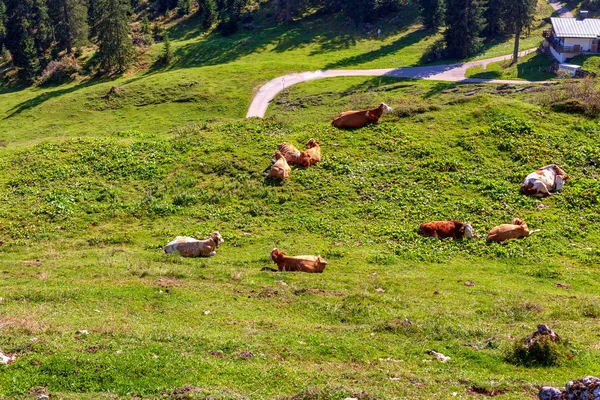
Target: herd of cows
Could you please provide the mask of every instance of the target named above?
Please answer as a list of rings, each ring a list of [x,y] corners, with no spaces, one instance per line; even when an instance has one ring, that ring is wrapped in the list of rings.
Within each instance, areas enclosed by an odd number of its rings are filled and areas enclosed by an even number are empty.
[[[281,143],[273,158],[273,164],[266,177],[282,180],[289,178],[291,170],[289,164],[295,164],[305,167],[309,167],[321,161],[321,152],[319,144],[315,139],[311,139],[307,142],[305,151],[301,152],[291,143]],[[555,164],[551,164],[533,172],[526,177],[520,190],[523,194],[535,197],[546,197],[558,192],[562,189],[568,178],[565,172]],[[164,247],[165,253],[178,253],[184,257],[207,257],[214,256],[218,247],[224,240],[218,232],[213,232],[209,238],[203,240],[199,240],[189,237],[178,236]],[[472,225],[455,220],[449,221],[434,221],[421,224],[417,232],[421,237],[445,239],[479,238]],[[321,256],[304,255],[300,256],[289,256],[276,248],[271,251],[270,259],[276,263],[280,272],[289,271],[315,273],[323,272],[327,263]],[[367,110],[345,112],[335,117],[332,123],[335,127],[342,129],[358,129],[370,124],[379,123],[380,117],[393,110],[382,102],[378,107]],[[487,241],[501,242],[511,239],[527,237],[540,230],[529,230],[528,225],[519,218],[514,218],[511,224],[504,224],[494,227],[487,235]]]

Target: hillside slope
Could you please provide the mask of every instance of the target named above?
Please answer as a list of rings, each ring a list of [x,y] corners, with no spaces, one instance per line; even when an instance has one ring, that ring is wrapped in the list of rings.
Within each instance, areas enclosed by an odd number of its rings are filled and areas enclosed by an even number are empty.
[[[597,333],[600,251],[597,123],[582,118],[549,112],[535,105],[535,93],[500,95],[493,87],[361,79],[312,82],[283,93],[267,121],[189,123],[163,135],[131,130],[99,137],[51,140],[25,147],[1,149],[0,266],[6,284],[2,292],[0,349],[17,354],[17,360],[0,374],[0,394],[23,397],[32,387],[43,386],[61,398],[155,396],[159,397],[273,398],[296,393],[296,398],[420,398],[431,397],[481,398],[495,390],[502,399],[534,398],[537,385],[556,384],[591,373],[600,361]],[[517,216],[523,217],[540,234],[501,244],[487,244],[483,241],[441,241],[419,238],[414,231],[425,220],[455,218],[471,222],[480,234]],[[569,342],[569,357],[554,367],[517,367],[505,359],[515,340],[532,332],[538,323],[547,323]],[[279,185],[263,178],[276,145],[285,140],[300,146],[313,136],[322,143],[324,161],[311,169],[294,169],[289,181]],[[526,173],[551,161],[563,166],[572,177],[562,194],[541,201],[517,193]],[[363,106],[385,100],[397,110],[383,124],[351,132],[336,131],[329,124],[329,117],[339,110]],[[163,254],[161,247],[177,235],[205,236],[218,229],[226,240],[215,258],[198,260]],[[267,254],[275,245],[289,254],[321,254],[330,262],[323,275],[281,274],[261,270],[274,267]],[[443,365],[424,353],[429,348],[452,357]]]

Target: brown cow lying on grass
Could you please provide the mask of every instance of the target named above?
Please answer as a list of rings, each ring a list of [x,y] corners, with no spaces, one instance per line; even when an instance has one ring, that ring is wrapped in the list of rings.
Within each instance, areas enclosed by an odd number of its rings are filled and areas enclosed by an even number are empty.
[[[289,271],[294,272],[322,273],[328,263],[320,256],[307,255],[290,257],[276,248],[270,252],[270,258],[278,265],[278,271],[283,272]]]
[[[216,255],[216,249],[225,241],[219,233],[220,232],[213,232],[209,238],[204,240],[199,240],[189,237],[178,236],[164,247],[165,253],[178,253],[184,257],[210,257]]]
[[[298,162],[301,166],[308,167],[316,164],[321,161],[321,153],[319,143],[314,139],[310,139],[306,145],[307,150],[306,150],[300,154]]]
[[[284,155],[286,160],[288,163],[297,164],[301,153],[293,144],[285,142],[279,145],[278,151]],[[276,153],[273,157],[274,163],[276,160]]]
[[[558,192],[564,187],[564,184],[568,179],[566,172],[554,164],[549,165],[537,170],[526,177],[522,186],[521,187],[521,192],[527,195],[538,197],[546,197],[552,195],[551,191]]]
[[[370,110],[352,111],[344,112],[334,118],[332,123],[335,127],[343,129],[356,129],[364,127],[370,123],[377,124],[381,116],[392,111],[392,109],[384,103],[381,103],[378,107]]]
[[[421,224],[417,233],[422,236],[432,238],[436,237],[440,239],[448,238],[449,237],[454,239],[471,238],[478,238],[478,236],[473,230],[472,226],[469,224],[465,224],[459,221],[454,220],[452,221],[435,221]]]
[[[268,176],[279,180],[283,180],[288,178],[290,174],[291,169],[286,160],[286,158],[281,152],[277,151],[275,154],[276,161],[271,168],[269,172]]]
[[[527,237],[536,232],[538,232],[541,230],[536,230],[530,231],[526,223],[519,218],[515,218],[512,222],[512,224],[504,224],[494,227],[488,234],[487,241],[501,242],[506,240]]]

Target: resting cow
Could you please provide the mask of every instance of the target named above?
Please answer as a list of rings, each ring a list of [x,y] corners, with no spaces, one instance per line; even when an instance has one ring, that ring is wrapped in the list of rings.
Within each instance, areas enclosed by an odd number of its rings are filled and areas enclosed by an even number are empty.
[[[204,240],[199,240],[189,237],[178,236],[164,247],[165,253],[178,253],[184,257],[210,257],[216,255],[216,248],[225,241],[219,233],[220,232],[213,232],[209,238]]]
[[[450,221],[434,221],[421,224],[417,233],[422,236],[432,238],[436,237],[442,239],[450,237],[450,238],[457,239],[478,237],[470,224],[466,224],[456,220]]]
[[[538,197],[546,197],[552,195],[551,191],[556,192],[562,190],[564,184],[568,179],[568,177],[564,171],[553,163],[530,174],[526,177],[522,186],[521,187],[521,192],[527,195]]]
[[[277,151],[275,155],[277,161],[273,165],[270,170],[268,176],[279,180],[283,180],[288,178],[290,174],[291,169],[286,160],[286,158],[281,152]]]
[[[288,256],[283,252],[276,248],[271,251],[270,256],[271,260],[275,262],[278,267],[278,271],[283,272],[289,271],[294,272],[322,273],[328,263],[320,256],[305,255],[301,256],[294,256],[292,257]]]
[[[512,222],[512,224],[504,224],[494,227],[488,234],[487,240],[490,241],[501,242],[506,240],[527,237],[536,232],[538,232],[541,230],[536,230],[530,231],[526,223],[519,218],[515,218]]]
[[[392,109],[384,103],[381,103],[378,107],[370,110],[352,111],[344,112],[334,118],[332,123],[334,127],[345,129],[354,129],[361,128],[371,123],[375,124],[378,123],[381,116],[392,111]]]
[[[289,143],[283,143],[279,145],[279,147],[278,151],[284,155],[286,160],[288,163],[297,164],[301,153],[293,144]],[[276,161],[275,154],[273,157],[274,161]]]
[[[300,154],[298,162],[301,166],[308,167],[316,164],[316,163],[321,161],[321,153],[319,143],[313,139],[310,139],[306,145],[307,150],[306,150]]]

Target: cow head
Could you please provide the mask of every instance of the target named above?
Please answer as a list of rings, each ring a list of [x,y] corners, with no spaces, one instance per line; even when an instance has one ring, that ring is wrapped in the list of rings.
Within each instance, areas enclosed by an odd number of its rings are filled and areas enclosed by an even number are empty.
[[[218,231],[216,231],[212,233],[210,239],[212,239],[214,242],[217,248],[220,247],[218,246],[224,242],[224,240]]]
[[[270,259],[275,262],[283,256],[286,254],[282,252],[276,248],[275,248],[271,251],[270,255]]]
[[[314,139],[312,138],[307,142],[306,147],[308,149],[310,149],[319,146],[319,143]]]
[[[386,104],[382,102],[379,107],[381,109],[382,113],[382,114],[386,114],[391,112],[392,110],[392,108],[387,105]]]
[[[468,224],[467,223],[464,227],[464,235],[465,237],[470,239],[473,238],[479,238],[478,234],[474,231],[472,225]]]
[[[278,160],[285,157],[280,151],[276,151],[273,157],[274,157],[275,160]]]
[[[512,222],[512,225],[524,225],[524,221],[519,218],[514,218]]]
[[[559,191],[563,189],[565,182],[568,178],[569,177],[564,177],[561,175],[557,175],[555,178],[554,190]]]
[[[556,174],[557,178],[559,175],[562,179],[564,184],[569,178],[565,171],[560,168],[554,164],[552,164],[553,169]]]

